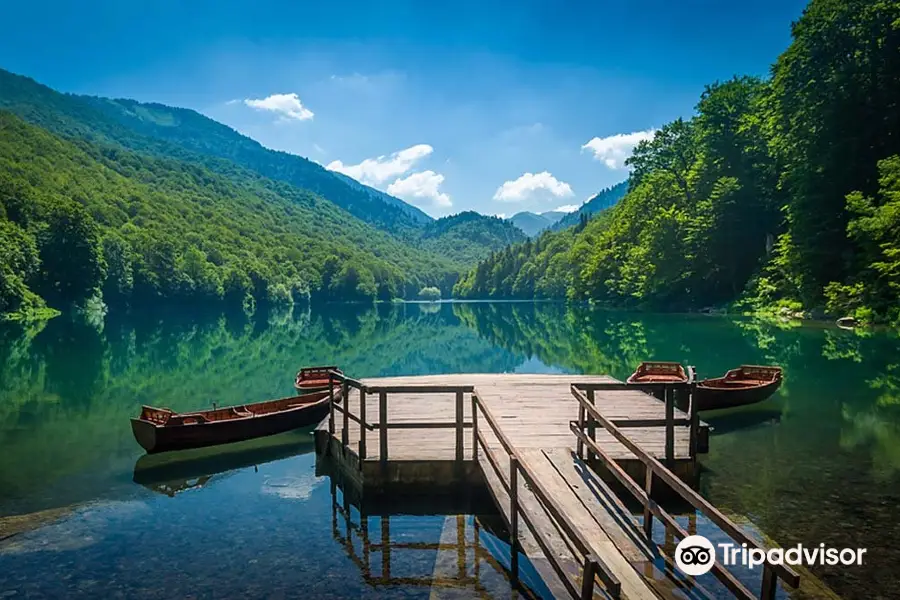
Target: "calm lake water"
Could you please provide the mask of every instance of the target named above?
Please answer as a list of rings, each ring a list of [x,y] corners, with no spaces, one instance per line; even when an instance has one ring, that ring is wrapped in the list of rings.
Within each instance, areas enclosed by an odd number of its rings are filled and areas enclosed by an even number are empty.
[[[433,579],[469,591],[453,597],[510,597],[506,535],[492,515],[360,517],[328,479],[317,475],[310,436],[303,431],[265,439],[231,453],[202,455],[187,466],[147,469],[127,421],[144,403],[181,410],[262,400],[291,394],[293,374],[300,365],[336,363],[354,377],[467,372],[537,372],[606,373],[624,379],[642,359],[653,357],[696,365],[701,376],[715,376],[741,363],[782,364],[787,378],[780,392],[764,404],[704,418],[714,427],[709,454],[703,457],[702,493],[750,531],[784,546],[821,544],[869,549],[861,567],[816,567],[811,570],[822,583],[797,597],[844,598],[897,598],[900,531],[894,509],[900,505],[900,340],[890,333],[862,334],[819,325],[781,327],[749,319],[609,312],[550,304],[474,303],[469,304],[345,306],[246,319],[219,315],[115,319],[93,324],[58,317],[39,328],[0,325],[0,597],[220,598],[225,597],[437,597]]]

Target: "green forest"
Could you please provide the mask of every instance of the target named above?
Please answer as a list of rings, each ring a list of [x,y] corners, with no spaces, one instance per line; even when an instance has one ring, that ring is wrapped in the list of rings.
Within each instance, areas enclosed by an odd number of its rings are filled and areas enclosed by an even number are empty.
[[[29,79],[0,70],[0,109],[0,135],[0,315],[16,318],[38,317],[85,306],[109,310],[172,305],[254,310],[259,306],[324,301],[365,301],[416,298],[422,289],[434,288],[447,297],[459,274],[489,253],[526,238],[522,232],[501,219],[466,213],[435,220],[402,201],[327,171],[305,159],[268,150],[222,125],[185,109],[60,94]],[[179,124],[164,128],[162,115],[170,114]],[[201,153],[200,148],[218,148],[221,156]],[[121,106],[129,107],[131,119],[117,114]]]
[[[444,298],[553,298],[659,310],[690,310],[718,307],[819,316],[851,316],[866,322],[900,323],[900,1],[813,0],[792,28],[792,42],[764,78],[738,76],[706,86],[691,117],[665,124],[631,154],[629,182],[607,189],[534,240],[506,220],[467,212],[436,220],[412,206],[300,157],[272,150],[194,111],[132,101],[62,94],[27,78],[0,70],[0,316],[31,317],[88,306],[114,310],[170,304],[251,310],[262,304],[413,299],[425,288],[436,288]]]
[[[625,199],[589,221],[494,253],[461,278],[453,292],[463,298],[563,298],[637,307],[681,310],[734,304],[754,310],[777,308],[814,315],[853,316],[862,321],[900,321],[900,62],[900,1],[812,0],[792,29],[792,43],[773,65],[768,79],[740,76],[706,86],[690,119],[679,119],[658,129],[652,140],[639,143],[628,163],[632,170]]]

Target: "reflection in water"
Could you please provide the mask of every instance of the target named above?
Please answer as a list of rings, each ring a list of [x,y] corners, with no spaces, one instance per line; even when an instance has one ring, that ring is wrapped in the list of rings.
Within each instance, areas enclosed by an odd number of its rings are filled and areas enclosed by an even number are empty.
[[[259,465],[313,451],[313,441],[311,427],[277,435],[225,445],[159,454],[149,454],[141,456],[134,465],[133,481],[154,491],[170,496],[182,491],[204,486],[215,476],[246,467],[258,468]],[[273,487],[291,487],[272,483]]]
[[[413,518],[400,515],[370,515],[361,513],[353,507],[336,484],[332,481],[332,535],[360,571],[366,584],[389,589],[404,586],[420,586],[432,589],[431,598],[440,598],[443,590],[457,592],[450,597],[460,597],[458,592],[466,590],[481,598],[538,598],[553,597],[523,556],[517,580],[511,577],[508,561],[510,549],[506,532],[499,534],[497,518],[459,515],[420,517]],[[485,529],[484,520],[490,525]]]
[[[900,501],[900,346],[895,335],[838,330],[832,327],[783,325],[741,318],[613,312],[549,303],[444,303],[431,305],[330,306],[318,311],[274,312],[254,316],[206,314],[110,317],[100,326],[60,317],[40,326],[0,325],[0,521],[17,523],[15,536],[0,543],[38,543],[21,524],[54,548],[47,514],[74,528],[79,519],[95,532],[91,545],[65,550],[66,558],[41,563],[40,552],[0,553],[0,590],[30,585],[46,596],[97,594],[116,566],[147,572],[139,560],[162,569],[177,555],[188,561],[205,552],[243,573],[249,568],[258,581],[228,575],[228,584],[251,595],[258,585],[279,589],[298,580],[347,579],[357,594],[372,589],[346,575],[356,571],[328,528],[316,529],[319,521],[329,522],[331,498],[314,474],[312,456],[302,447],[266,448],[244,462],[202,458],[188,468],[146,464],[127,421],[143,404],[164,405],[177,410],[204,409],[213,404],[239,404],[290,395],[297,366],[334,362],[356,377],[473,372],[538,372],[607,373],[623,380],[644,358],[669,359],[697,366],[700,377],[716,376],[739,364],[779,364],[785,368],[785,383],[766,403],[708,418],[716,428],[709,455],[703,457],[702,491],[709,499],[782,545],[831,545],[869,548],[866,565],[851,569],[816,567],[813,571],[847,598],[886,596],[893,587],[891,572],[900,559],[900,528],[892,510]],[[226,590],[212,579],[224,565],[202,564],[197,568],[211,579],[173,581],[167,597],[177,597],[181,584]],[[103,506],[137,502],[147,506],[152,515],[127,517]],[[125,572],[118,575],[132,597],[153,597]],[[291,571],[248,566],[257,556],[291,565]],[[289,561],[313,546],[322,563],[296,565]],[[190,485],[193,491],[169,498],[134,484],[134,480],[169,494]],[[68,575],[51,585],[41,570],[51,568]],[[444,528],[427,520],[409,522],[409,528]],[[328,597],[330,588],[324,583],[315,590]],[[221,549],[238,548],[227,558]],[[100,526],[98,514],[112,525]]]

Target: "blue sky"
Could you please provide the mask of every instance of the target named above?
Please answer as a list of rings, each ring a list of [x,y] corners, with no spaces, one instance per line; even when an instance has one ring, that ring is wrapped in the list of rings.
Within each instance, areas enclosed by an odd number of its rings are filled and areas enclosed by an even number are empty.
[[[737,74],[767,75],[769,66],[790,41],[790,26],[806,3],[798,0],[563,1],[469,2],[392,1],[334,2],[191,0],[53,2],[34,0],[4,4],[4,21],[15,24],[0,37],[0,67],[29,76],[61,91],[131,98],[193,108],[271,147],[304,156],[410,201],[436,217],[469,209],[493,215],[577,206],[600,189],[627,178],[622,162],[635,142],[666,122],[691,113],[704,85]]]

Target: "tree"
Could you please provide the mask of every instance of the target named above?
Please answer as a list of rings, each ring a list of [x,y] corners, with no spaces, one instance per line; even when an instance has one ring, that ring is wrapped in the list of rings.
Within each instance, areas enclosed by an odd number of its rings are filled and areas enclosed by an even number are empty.
[[[118,234],[111,232],[105,235],[102,240],[103,257],[107,266],[106,275],[102,288],[104,301],[111,306],[124,306],[129,303],[134,285],[133,270],[133,252],[129,244]]]
[[[51,306],[62,308],[82,303],[97,291],[104,279],[106,267],[100,242],[99,230],[95,222],[81,206],[73,202],[61,202],[52,208],[47,218],[47,226],[40,231],[38,242],[41,260],[41,268],[37,286],[40,294]]]
[[[431,301],[433,302],[437,301],[441,299],[441,293],[439,289],[435,287],[424,287],[419,291],[418,296],[421,300]]]

